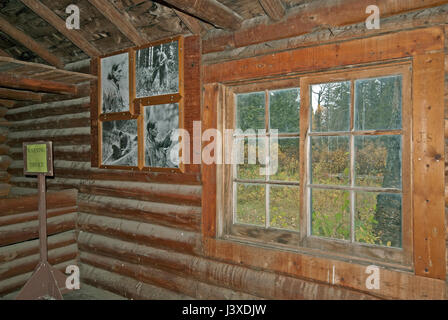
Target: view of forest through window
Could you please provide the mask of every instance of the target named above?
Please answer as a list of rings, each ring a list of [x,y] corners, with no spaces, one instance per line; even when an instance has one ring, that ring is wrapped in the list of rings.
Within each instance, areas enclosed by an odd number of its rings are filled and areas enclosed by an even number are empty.
[[[299,219],[300,211],[300,160],[308,162],[308,197],[310,232],[312,236],[343,240],[350,242],[395,247],[402,247],[402,75],[310,85],[309,153],[307,159],[299,159],[299,129],[300,97],[298,88],[240,94],[236,95],[236,128],[244,131],[250,129],[266,129],[267,136],[272,129],[278,129],[278,171],[268,176],[261,175],[259,169],[268,163],[247,164],[247,158],[250,148],[255,148],[259,155],[268,153],[269,144],[261,139],[242,135],[234,137],[240,143],[244,143],[246,164],[237,165],[234,172],[234,223],[247,224],[262,227],[299,231]]]

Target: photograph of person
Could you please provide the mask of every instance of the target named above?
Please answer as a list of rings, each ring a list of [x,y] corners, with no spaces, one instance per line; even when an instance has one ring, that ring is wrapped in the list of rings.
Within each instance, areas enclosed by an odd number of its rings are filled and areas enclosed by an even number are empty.
[[[101,87],[102,113],[107,113],[124,112],[129,111],[129,67],[128,52],[117,55],[111,56],[101,59]]]
[[[178,41],[171,42],[138,50],[136,53],[136,97],[138,98],[175,93],[179,92],[179,72],[178,49]]]
[[[137,120],[117,120],[115,121],[105,121],[102,125],[102,165],[138,166],[138,149],[137,126]]]
[[[179,106],[176,102],[175,104],[169,104],[149,106],[145,107],[145,130],[145,166],[150,167],[173,168],[179,168],[179,142],[178,138],[179,118]]]

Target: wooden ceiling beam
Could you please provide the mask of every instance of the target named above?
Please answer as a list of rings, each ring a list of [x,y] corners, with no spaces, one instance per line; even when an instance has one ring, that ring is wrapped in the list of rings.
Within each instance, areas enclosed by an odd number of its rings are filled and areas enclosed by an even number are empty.
[[[68,39],[75,45],[89,56],[92,57],[100,56],[102,53],[85,39],[79,30],[68,29],[64,20],[57,15],[49,8],[43,4],[38,0],[19,0],[28,7],[62,34]]]
[[[68,94],[77,94],[77,86],[72,84],[68,84],[55,81],[48,80],[44,80],[22,77],[15,76],[6,74],[0,74],[0,87],[4,87],[8,88],[29,90],[39,92],[59,93]]]
[[[7,99],[11,100],[28,101],[41,102],[42,98],[41,94],[29,91],[16,90],[12,89],[4,88],[0,88],[0,99]]]
[[[281,0],[259,0],[259,2],[263,9],[270,18],[275,21],[281,20],[285,15],[286,11]]]
[[[142,45],[147,43],[149,41],[144,37],[143,37],[135,27],[129,20],[129,19],[115,8],[114,5],[107,0],[88,0],[96,9],[114,25],[117,27],[120,32],[136,45]]]
[[[244,25],[241,29],[231,33],[227,32],[218,32],[214,35],[203,40],[202,44],[203,54],[228,50],[243,47],[260,43],[294,37],[313,32],[316,28],[325,27],[341,26],[359,23],[363,23],[369,15],[364,12],[369,5],[377,5],[380,10],[382,19],[390,16],[442,5],[447,4],[448,0],[409,0],[405,1],[401,0],[379,1],[381,0],[349,0],[339,1],[315,0],[298,7],[289,10],[287,16],[280,21],[269,23],[266,20],[264,24],[258,19],[251,19],[251,21],[246,21]]]
[[[49,63],[59,68],[63,68],[64,65],[60,58],[54,55],[35,41],[29,36],[9,23],[4,17],[0,15],[0,30],[8,35],[15,40],[19,42],[40,57]]]
[[[180,10],[188,13],[221,28],[232,30],[238,30],[241,26],[243,19],[242,17],[221,3],[215,0],[165,0],[165,2]]]
[[[180,11],[175,9],[173,9],[173,10],[183,23],[185,24],[192,34],[201,35],[201,34],[204,30],[201,25],[199,21],[199,20]]]

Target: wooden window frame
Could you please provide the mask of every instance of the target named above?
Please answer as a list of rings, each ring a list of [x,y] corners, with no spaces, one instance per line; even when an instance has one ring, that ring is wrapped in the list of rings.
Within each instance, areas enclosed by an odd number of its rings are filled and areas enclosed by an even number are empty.
[[[444,177],[444,90],[433,90],[444,85],[444,27],[436,27],[409,30],[328,44],[307,47],[250,58],[206,65],[202,73],[204,81],[202,131],[212,128],[223,129],[225,116],[229,113],[225,109],[226,91],[232,86],[277,77],[335,70],[353,66],[366,66],[409,59],[412,65],[412,147],[411,154],[412,168],[410,176],[412,189],[413,262],[411,268],[402,268],[394,263],[378,265],[381,278],[381,287],[376,290],[366,289],[366,267],[372,262],[368,259],[345,259],[334,252],[322,254],[320,250],[311,249],[305,252],[300,250],[293,252],[279,245],[246,243],[237,239],[222,239],[222,226],[224,190],[226,186],[223,173],[225,165],[202,164],[203,195],[202,206],[202,239],[205,255],[211,258],[249,267],[312,280],[325,284],[333,284],[383,297],[401,299],[445,299],[446,263]]]
[[[225,239],[233,239],[246,242],[280,244],[284,248],[295,250],[319,249],[323,252],[336,252],[349,258],[363,258],[379,263],[395,263],[408,270],[412,263],[412,201],[410,189],[410,168],[411,162],[410,151],[411,103],[410,99],[411,89],[411,66],[409,61],[397,63],[358,68],[351,68],[347,70],[307,74],[296,78],[286,79],[271,79],[269,83],[253,83],[244,85],[230,86],[226,89],[225,109],[227,114],[224,127],[234,129],[236,121],[236,110],[235,99],[236,95],[241,93],[264,92],[266,97],[265,102],[265,130],[269,125],[269,98],[267,92],[273,90],[293,88],[300,88],[300,133],[294,133],[278,134],[278,138],[285,137],[299,138],[300,180],[296,183],[279,181],[278,185],[287,185],[297,187],[300,195],[300,227],[297,232],[283,229],[269,228],[267,220],[264,227],[235,222],[236,204],[235,183],[259,184],[265,187],[265,193],[269,193],[269,186],[277,183],[271,183],[267,180],[253,181],[248,179],[238,180],[235,175],[236,165],[229,165],[224,167],[224,178],[225,182],[222,220],[217,223],[223,225],[219,237]],[[402,130],[372,130],[361,132],[365,135],[375,136],[391,133],[402,136],[402,187],[400,191],[402,195],[402,248],[391,248],[354,242],[352,238],[349,242],[337,239],[331,239],[312,235],[310,228],[310,185],[308,184],[310,168],[310,152],[309,141],[311,136],[349,136],[351,139],[362,131],[354,131],[353,125],[354,105],[354,81],[364,79],[387,76],[391,75],[402,75]],[[309,86],[313,84],[335,82],[339,81],[351,81],[351,90],[350,115],[351,121],[350,130],[346,132],[310,133],[309,100]],[[325,189],[346,189],[353,195],[353,191],[373,191],[372,188],[354,187],[354,186],[330,188]],[[234,135],[229,142],[225,140],[223,153],[233,154],[233,140],[238,137]],[[269,219],[269,209],[267,201],[265,219]],[[354,207],[351,206],[351,219],[353,219]],[[322,186],[313,185],[318,189]],[[386,188],[376,188],[384,191]],[[353,220],[350,226],[353,230]]]

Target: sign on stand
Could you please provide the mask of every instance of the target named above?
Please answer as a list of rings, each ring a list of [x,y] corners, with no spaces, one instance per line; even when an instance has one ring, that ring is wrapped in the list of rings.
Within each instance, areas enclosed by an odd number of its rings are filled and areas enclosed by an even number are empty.
[[[39,229],[39,239],[40,261],[36,267],[34,273],[22,289],[16,299],[21,300],[48,299],[63,299],[61,290],[65,291],[65,286],[66,276],[60,271],[51,266],[48,261],[47,242],[47,228],[46,193],[45,176],[53,176],[53,165],[52,142],[27,142],[23,143],[24,171],[24,175],[37,175],[38,179],[38,207]]]

